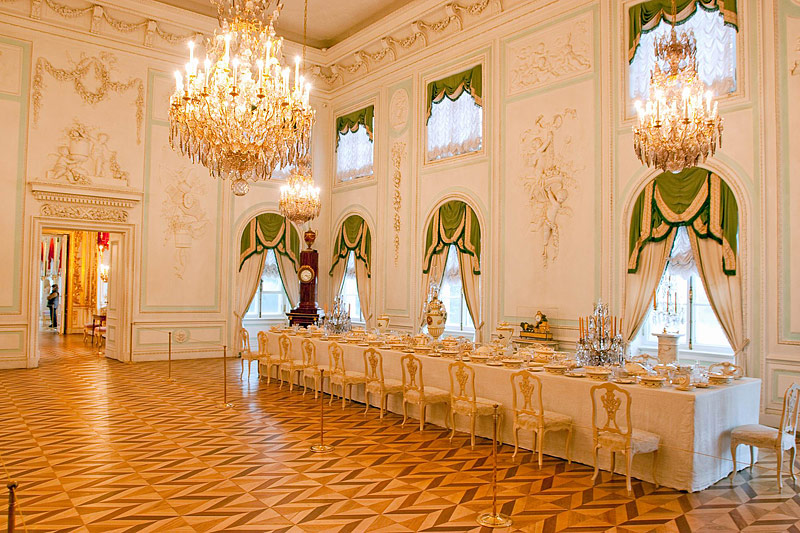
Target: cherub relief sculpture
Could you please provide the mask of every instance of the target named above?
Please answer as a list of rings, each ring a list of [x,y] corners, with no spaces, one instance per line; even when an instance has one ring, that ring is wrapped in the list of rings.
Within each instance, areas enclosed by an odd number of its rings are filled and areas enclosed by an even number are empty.
[[[529,203],[532,209],[532,231],[542,232],[542,259],[545,267],[558,258],[560,239],[560,219],[572,214],[572,210],[567,204],[571,193],[576,187],[577,183],[574,177],[577,168],[568,156],[572,138],[559,133],[566,120],[577,118],[575,109],[566,108],[562,113],[555,114],[547,121],[544,115],[539,115],[533,128],[526,130],[520,137],[521,156],[525,169],[521,181],[528,195]]]
[[[536,42],[517,49],[511,58],[510,69],[510,88],[515,91],[526,89],[542,85],[564,77],[579,74],[591,70],[590,50],[586,36],[588,29],[582,21],[573,29],[558,37],[546,36]],[[576,32],[579,37],[575,37]]]
[[[186,269],[192,243],[206,234],[210,221],[200,201],[206,191],[205,185],[194,174],[190,168],[181,167],[172,171],[167,180],[168,184],[165,189],[166,197],[162,203],[162,217],[166,225],[165,241],[173,240],[175,248],[175,263],[173,267],[175,276],[182,280]]]
[[[76,120],[73,124],[65,130],[65,141],[53,155],[56,160],[53,166],[45,175],[48,180],[63,181],[70,183],[88,185],[96,184],[111,185],[128,185],[129,176],[128,172],[122,171],[117,160],[117,152],[109,147],[109,135],[102,133],[96,133],[86,125]]]

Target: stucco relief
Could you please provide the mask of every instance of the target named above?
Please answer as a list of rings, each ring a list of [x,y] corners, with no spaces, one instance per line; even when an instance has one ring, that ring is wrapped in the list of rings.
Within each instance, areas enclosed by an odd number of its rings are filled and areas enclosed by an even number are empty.
[[[166,243],[172,242],[175,250],[175,261],[173,267],[173,273],[178,279],[183,279],[194,241],[201,239],[208,231],[210,224],[206,211],[201,202],[207,191],[207,183],[199,178],[194,169],[182,166],[174,169],[165,169],[164,173],[166,185],[165,189],[166,197],[162,203],[161,215],[165,229],[164,237]]]
[[[574,108],[565,108],[563,112],[554,114],[547,118],[543,115],[539,115],[533,128],[525,130],[519,138],[520,156],[524,169],[521,178],[531,209],[531,230],[542,234],[541,254],[544,267],[558,258],[560,242],[560,226],[562,219],[572,215],[572,210],[568,204],[571,195],[578,185],[575,176],[579,169],[573,160],[571,131],[577,124],[577,114]]]
[[[800,39],[797,39],[795,46],[794,51],[795,58],[790,69],[790,74],[794,76],[800,75]]]
[[[398,267],[400,255],[400,243],[401,219],[402,195],[401,191],[402,177],[402,168],[403,162],[406,156],[406,143],[402,141],[397,141],[392,145],[391,154],[393,170],[393,190],[392,203],[394,211],[393,218],[393,225],[394,235],[393,239],[394,253],[394,264]]]
[[[0,44],[0,92],[19,96],[20,92],[22,57],[22,49],[18,47]]]
[[[562,23],[544,31],[535,33],[510,44],[507,49],[509,90],[510,94],[540,87],[559,80],[576,76],[592,70],[592,28],[589,17],[583,17],[577,22],[573,20]]]
[[[398,89],[391,97],[389,110],[390,114],[390,123],[394,130],[399,132],[406,126],[408,118],[409,106],[409,99],[408,92],[404,89]]]
[[[84,185],[129,186],[129,173],[121,169],[117,157],[117,151],[110,148],[110,136],[75,120],[72,125],[66,128],[63,142],[51,156],[55,160],[53,166],[44,174],[47,180],[64,182]]]
[[[137,136],[137,143],[141,143],[141,132],[144,115],[144,85],[141,78],[130,78],[126,81],[112,81],[112,74],[116,69],[116,58],[112,53],[102,52],[97,56],[88,56],[81,54],[80,60],[76,62],[70,60],[70,68],[57,68],[47,59],[43,57],[38,58],[34,75],[32,96],[33,108],[33,123],[37,126],[40,115],[45,87],[45,72],[59,81],[67,81],[71,82],[76,93],[86,104],[93,105],[106,99],[110,93],[124,93],[130,90],[136,90],[135,105],[135,112]]]
[[[45,203],[40,207],[40,215],[83,220],[92,220],[114,222],[127,222],[128,213],[125,209],[110,207],[102,207],[75,205],[66,205]]]

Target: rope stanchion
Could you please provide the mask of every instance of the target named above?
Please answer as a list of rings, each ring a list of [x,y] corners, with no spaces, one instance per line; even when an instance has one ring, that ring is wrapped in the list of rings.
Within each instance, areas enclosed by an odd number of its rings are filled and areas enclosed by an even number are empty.
[[[229,408],[233,407],[233,404],[228,402],[227,397],[227,345],[223,345],[223,401],[220,407],[223,408]]]
[[[477,523],[482,526],[493,528],[502,528],[511,526],[512,522],[511,518],[501,513],[498,513],[497,506],[497,464],[498,466],[497,451],[498,423],[499,415],[498,411],[499,405],[494,403],[493,408],[493,428],[492,451],[493,462],[491,482],[492,502],[492,509],[490,513],[483,513],[478,516]]]
[[[169,383],[173,383],[175,381],[172,377],[172,331],[168,331],[168,376],[166,381]]]
[[[311,446],[310,449],[311,452],[319,453],[330,452],[334,450],[334,446],[324,444],[324,394],[322,388],[324,381],[324,370],[320,369],[320,420],[319,443]]]
[[[14,533],[15,529],[16,509],[16,492],[17,484],[14,480],[7,483],[7,487],[9,492],[8,513],[7,523],[8,525],[7,533]]]

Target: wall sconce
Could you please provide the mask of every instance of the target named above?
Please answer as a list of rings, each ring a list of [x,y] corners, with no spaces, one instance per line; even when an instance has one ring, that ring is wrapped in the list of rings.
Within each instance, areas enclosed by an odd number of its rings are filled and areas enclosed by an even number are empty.
[[[101,264],[99,268],[99,274],[100,278],[102,281],[107,283],[109,280],[109,266],[107,265]]]

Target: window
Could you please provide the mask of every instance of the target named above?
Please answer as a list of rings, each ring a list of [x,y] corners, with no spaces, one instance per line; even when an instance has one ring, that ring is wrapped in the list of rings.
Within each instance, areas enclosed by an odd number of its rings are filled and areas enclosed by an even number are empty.
[[[475,100],[468,90],[464,90],[455,100],[445,97],[438,103],[432,103],[430,117],[427,124],[427,159],[431,161],[480,150],[482,146],[482,108]]]
[[[356,179],[368,177],[373,175],[374,149],[373,138],[374,116],[374,106],[369,106],[363,109],[338,117],[336,123],[337,135],[336,158],[336,178],[338,182],[346,182]]]
[[[714,94],[721,96],[736,90],[736,28],[730,25],[726,25],[723,17],[719,11],[709,11],[698,4],[694,14],[675,27],[678,34],[691,30],[696,38],[697,61],[698,75]],[[648,97],[650,74],[654,65],[654,43],[660,37],[669,34],[671,27],[669,22],[663,20],[652,30],[641,34],[638,47],[630,64],[630,96],[632,101]]]
[[[686,228],[680,227],[675,238],[668,265],[664,272],[655,296],[656,310],[651,307],[644,324],[634,344],[651,348],[657,345],[657,340],[652,334],[663,332],[666,325],[670,332],[676,332],[680,335],[679,342],[679,359],[696,359],[708,354],[732,357],[733,353],[722,328],[712,309],[699,274],[696,269],[693,255]],[[666,305],[676,317],[668,324]]]
[[[446,331],[456,333],[470,335],[474,334],[474,325],[464,297],[462,285],[460,266],[456,247],[451,245],[447,251],[447,258],[442,282],[439,295],[447,310],[447,320],[445,325]]]
[[[356,276],[355,261],[355,254],[351,251],[348,255],[345,273],[340,291],[340,296],[349,309],[351,320],[354,323],[364,324],[364,320],[362,315]]]
[[[274,248],[266,251],[267,256],[259,285],[244,319],[283,318],[289,304],[278,268]]]

